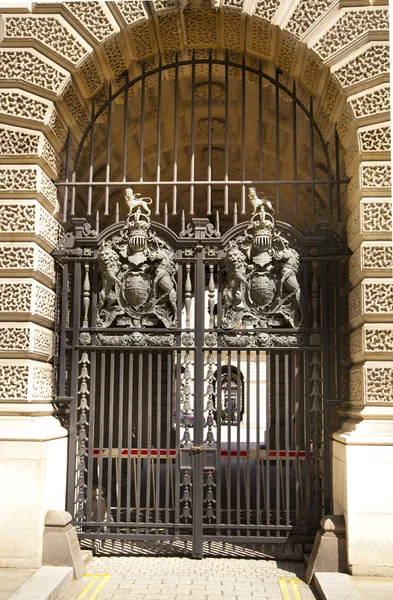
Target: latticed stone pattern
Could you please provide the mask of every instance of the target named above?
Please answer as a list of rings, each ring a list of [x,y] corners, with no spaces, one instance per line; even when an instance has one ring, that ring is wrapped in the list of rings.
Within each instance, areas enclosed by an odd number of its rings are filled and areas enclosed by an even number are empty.
[[[389,46],[386,44],[374,44],[353,59],[348,61],[345,65],[335,70],[335,74],[344,89],[366,81],[374,77],[385,74],[388,78],[390,68],[389,55]]]
[[[0,280],[0,312],[4,316],[8,314],[19,314],[26,313],[26,316],[31,315],[35,315],[41,317],[50,322],[54,322],[55,298],[55,293],[40,283],[29,279],[14,279],[12,280]]]
[[[10,234],[13,234],[13,239],[35,239],[38,235],[38,241],[42,241],[48,249],[52,250],[57,246],[61,228],[57,221],[51,216],[49,212],[36,201],[19,200],[15,201],[0,200],[0,238],[4,239],[8,239]]]
[[[17,401],[26,402],[37,400],[51,401],[53,398],[53,370],[51,365],[44,365],[38,361],[14,359],[11,365],[7,359],[0,360],[0,400],[7,401]]]
[[[67,89],[63,96],[63,101],[65,105],[81,132],[83,133],[87,127],[89,123],[89,118],[87,114],[84,106],[79,99],[73,85],[69,85]]]
[[[116,38],[112,38],[107,41],[103,47],[107,56],[108,62],[112,72],[115,78],[119,77],[125,70],[126,68],[121,48]]]
[[[380,243],[374,242],[375,243],[365,242],[354,252],[349,261],[349,277],[352,284],[355,284],[361,275],[365,276],[369,276],[371,272],[375,272],[383,276],[387,276],[392,272],[393,266],[392,246],[391,242]]]
[[[55,93],[60,93],[66,83],[70,78],[70,74],[50,60],[45,58],[39,53],[33,50],[15,49],[16,50],[0,48],[0,56],[1,66],[0,79],[5,80],[9,86],[12,80],[21,80],[33,85]]]
[[[366,370],[365,391],[366,402],[371,404],[380,403],[380,404],[393,403],[393,367],[391,363],[386,363],[384,364],[378,364],[374,366],[367,366]],[[367,363],[367,365],[371,365],[371,363]]]
[[[362,152],[391,152],[391,124],[359,131],[359,145]]]
[[[370,92],[360,94],[348,99],[348,102],[337,124],[337,130],[341,140],[343,141],[349,130],[352,123],[355,124],[356,119],[360,119],[390,112],[390,86],[386,84],[376,88]]]
[[[29,367],[26,365],[4,364],[0,364],[0,400],[6,401],[11,399],[18,400],[26,400],[28,396]]]
[[[50,107],[50,104],[39,99],[31,96],[17,90],[2,90],[0,93],[0,112],[6,115],[18,117],[23,117],[36,120],[43,123]]]
[[[323,60],[327,60],[342,49],[370,31],[388,31],[389,25],[388,10],[380,9],[365,9],[356,11],[346,11],[330,29],[313,46],[314,51],[316,51]]]
[[[75,66],[79,64],[83,59],[91,50],[89,46],[74,32],[69,24],[59,15],[14,15],[4,17],[5,39],[14,40],[26,38],[31,39],[36,39],[63,58]]]
[[[82,2],[74,1],[65,3],[66,8],[79,20],[98,43],[101,43],[107,39],[119,29],[114,24],[107,12],[97,1],[84,1]]]
[[[0,155],[7,156],[41,156],[57,176],[59,169],[59,158],[53,148],[42,133],[38,132],[28,131],[8,126],[0,125]]]
[[[55,280],[55,272],[54,259],[44,250],[34,243],[22,243],[8,242],[10,243],[0,242],[0,269],[7,273],[7,271],[27,271],[32,272],[34,271],[43,275],[53,284]]]
[[[144,21],[148,19],[142,0],[134,0],[132,3],[127,0],[120,0],[115,2],[119,10],[127,25],[131,25],[140,21]]]
[[[56,211],[58,205],[57,200],[57,192],[56,187],[40,167],[31,165],[31,167],[26,167],[22,166],[18,167],[14,166],[10,167],[6,166],[0,166],[0,194],[18,192],[22,195],[28,195],[31,199],[32,193],[42,194]]]
[[[10,354],[18,354],[35,353],[42,356],[44,360],[50,359],[53,354],[53,332],[31,323],[19,324],[18,322],[5,325],[0,325],[0,352]]]
[[[301,38],[315,22],[325,14],[325,13],[336,0],[320,0],[317,2],[314,0],[300,0],[287,25],[285,28],[298,38]]]
[[[278,9],[282,2],[282,0],[257,0],[254,9],[254,14],[259,17],[271,21],[274,17]]]
[[[102,79],[95,65],[92,57],[88,57],[83,63],[80,68],[80,73],[87,87],[89,94],[92,94],[98,90],[102,83]]]
[[[361,207],[362,209],[362,218],[363,230],[366,232],[377,232],[390,233],[392,230],[392,209],[391,200],[386,201],[370,201],[362,203]]]
[[[357,196],[366,190],[386,190],[387,193],[391,186],[391,166],[389,162],[378,162],[362,162],[356,170],[348,186],[347,191],[348,204],[350,205],[357,201]],[[346,163],[348,167],[350,166],[347,159]],[[349,160],[351,159],[351,155],[350,153]],[[354,157],[353,151],[352,153],[352,157]]]

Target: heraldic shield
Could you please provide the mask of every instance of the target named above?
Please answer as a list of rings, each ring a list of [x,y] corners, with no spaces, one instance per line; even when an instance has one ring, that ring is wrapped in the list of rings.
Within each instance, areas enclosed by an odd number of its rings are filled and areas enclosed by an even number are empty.
[[[176,312],[177,293],[176,280],[177,266],[174,261],[174,253],[170,246],[152,231],[149,205],[152,199],[140,198],[139,194],[134,194],[132,189],[126,189],[126,196],[129,212],[122,230],[103,241],[99,253],[99,263],[102,283],[99,298],[97,323],[99,327],[108,327],[112,325],[141,327],[162,325],[168,328],[176,327]]]
[[[274,216],[274,209],[270,201],[258,196],[254,188],[250,188],[249,195],[253,210],[249,224],[244,234],[237,237],[229,242],[224,252],[225,267],[227,275],[227,282],[223,292],[223,328],[230,329],[244,325],[255,327],[298,327],[302,321],[301,289],[298,279],[300,264],[299,254],[290,244],[276,227]]]

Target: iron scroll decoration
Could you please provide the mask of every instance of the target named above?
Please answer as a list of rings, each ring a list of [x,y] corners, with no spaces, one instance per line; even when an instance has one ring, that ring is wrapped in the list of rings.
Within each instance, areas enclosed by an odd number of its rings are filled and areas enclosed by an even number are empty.
[[[110,236],[102,242],[99,252],[99,264],[101,276],[101,288],[99,294],[97,325],[102,328],[111,326],[146,327],[156,327],[161,324],[167,328],[174,328],[177,324],[177,294],[175,253],[172,248],[151,229],[150,208],[151,198],[142,198],[129,187],[125,197],[130,210],[121,232]],[[251,217],[244,233],[229,241],[223,251],[225,269],[227,274],[223,295],[222,328],[229,330],[241,327],[285,327],[298,328],[302,321],[301,289],[298,279],[300,264],[299,255],[276,227],[273,204],[267,199],[259,196],[254,188],[249,189],[249,198],[253,209]]]
[[[121,233],[103,241],[99,251],[99,264],[102,284],[99,296],[97,326],[104,328],[112,325],[135,327],[155,327],[161,323],[168,328],[176,327],[177,303],[176,273],[178,268],[174,261],[174,253],[168,244],[152,231],[149,205],[152,199],[139,197],[130,187],[126,192],[125,198],[129,208],[129,212]]]

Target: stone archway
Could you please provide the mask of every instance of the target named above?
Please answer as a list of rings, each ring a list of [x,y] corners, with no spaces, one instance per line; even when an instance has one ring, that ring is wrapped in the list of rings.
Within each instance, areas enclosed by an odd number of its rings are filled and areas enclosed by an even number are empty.
[[[0,330],[1,412],[2,443],[25,479],[36,469],[41,474],[31,478],[35,501],[16,507],[14,499],[26,480],[12,477],[4,464],[4,481],[9,477],[10,501],[2,512],[16,527],[8,530],[0,565],[35,567],[41,563],[41,528],[46,509],[63,507],[66,448],[65,433],[51,415],[52,387],[53,326],[55,313],[54,264],[49,252],[56,246],[59,228],[56,218],[57,196],[53,182],[63,169],[62,157],[69,127],[72,147],[77,144],[88,122],[92,97],[97,100],[109,82],[116,88],[125,70],[138,75],[142,61],[147,69],[155,68],[158,53],[164,61],[177,51],[216,52],[247,53],[249,60],[263,61],[267,73],[279,66],[288,82],[295,79],[300,90],[314,97],[315,119],[327,139],[333,135],[335,122],[346,151],[346,171],[351,180],[346,194],[350,215],[347,225],[348,243],[354,253],[350,261],[349,328],[348,336],[351,363],[349,390],[344,392],[342,413],[348,420],[334,436],[333,455],[336,476],[335,512],[346,515],[350,565],[355,573],[374,567],[382,574],[392,568],[388,553],[392,516],[386,516],[384,505],[371,498],[375,543],[374,561],[364,565],[364,555],[370,557],[371,541],[363,531],[367,526],[371,507],[357,504],[365,489],[374,489],[376,498],[384,498],[383,485],[391,445],[392,364],[388,359],[393,347],[391,319],[393,283],[390,277],[391,243],[389,86],[388,19],[384,1],[375,6],[341,7],[335,2],[222,1],[218,3],[190,2],[180,8],[174,2],[150,2],[148,11],[142,2],[35,4],[33,12],[27,7],[4,9],[2,18],[0,114],[1,192],[0,209],[1,322]],[[18,533],[28,521],[33,529],[30,548]],[[365,481],[352,483],[358,460],[363,462]],[[57,472],[60,478],[56,493],[46,487]],[[375,474],[374,460],[384,465],[381,475]]]

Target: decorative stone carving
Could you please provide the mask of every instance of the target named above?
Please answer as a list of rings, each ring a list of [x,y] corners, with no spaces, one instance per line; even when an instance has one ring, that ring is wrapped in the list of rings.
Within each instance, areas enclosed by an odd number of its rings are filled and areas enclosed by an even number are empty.
[[[117,6],[123,18],[127,25],[131,25],[138,22],[147,20],[148,16],[145,10],[142,0],[133,0],[131,3],[127,0],[118,0],[113,3]]]
[[[97,334],[97,345],[102,346],[151,346],[155,347],[164,346],[175,346],[175,336],[172,334],[143,334],[138,332],[134,332],[130,334]]]
[[[353,286],[363,277],[372,276],[387,276],[391,273],[393,263],[392,246],[392,242],[375,243],[377,242],[364,242],[352,256],[349,261],[349,278]]]
[[[0,243],[0,269],[7,271],[27,270],[39,272],[44,275],[53,283],[55,278],[54,259],[36,244],[22,243],[10,243]]]
[[[42,356],[43,359],[48,360],[53,356],[53,332],[49,330],[32,323],[18,323],[12,322],[0,325],[0,352],[8,354],[19,354],[34,353]]]
[[[286,73],[291,74],[294,64],[294,59],[296,47],[297,43],[293,36],[289,34],[284,31],[282,34],[280,49],[278,60],[278,66]]]
[[[89,94],[92,94],[98,90],[102,83],[102,79],[96,67],[92,57],[88,57],[83,63],[80,68],[79,71],[86,85]]]
[[[0,191],[2,194],[7,193],[17,193],[19,198],[25,196],[31,197],[35,193],[46,200],[54,209],[58,208],[56,187],[40,167],[33,165],[28,167],[22,166],[12,166],[2,165],[0,168]]]
[[[387,125],[358,130],[359,148],[362,152],[391,152],[391,129],[390,124]]]
[[[179,15],[176,13],[169,13],[165,14],[161,14],[157,17],[161,41],[165,52],[167,53],[179,50],[181,48],[180,35],[180,26]]]
[[[317,20],[321,18],[335,1],[336,0],[320,0],[316,3],[315,0],[300,0],[295,9],[286,26],[286,29],[294,35],[299,38],[303,37],[310,27],[314,25]]]
[[[117,235],[113,235],[102,243],[99,253],[100,270],[102,283],[99,295],[98,316],[98,326],[107,327],[113,323],[138,327],[145,326],[153,326],[161,323],[166,327],[176,326],[177,298],[175,275],[177,271],[177,266],[174,261],[174,253],[170,247],[151,230],[150,210],[148,206],[152,200],[148,198],[140,198],[140,194],[134,194],[132,189],[127,189],[126,196],[129,212],[122,231]]]
[[[242,28],[243,24],[242,15],[238,13],[228,12],[223,12],[222,16],[223,30],[223,35],[224,47],[233,50],[242,51]]]
[[[365,8],[357,11],[352,10],[344,11],[344,13],[328,31],[312,46],[314,51],[325,61],[326,61],[338,52],[362,36],[371,31],[387,31],[389,28],[389,21],[388,10],[381,9]]]
[[[21,80],[33,85],[55,93],[60,94],[66,84],[70,79],[70,74],[55,63],[46,58],[36,51],[32,49],[27,50],[19,49],[15,50],[0,48],[0,59],[2,67],[0,78],[6,81],[9,86],[13,79],[16,83]]]
[[[21,129],[5,125],[1,125],[0,130],[0,155],[7,156],[36,156],[41,157],[49,166],[56,175],[58,174],[60,161],[56,153],[45,137],[43,133],[25,129]]]
[[[349,102],[352,108],[355,118],[360,118],[379,113],[390,111],[390,90],[389,86],[385,84],[385,85],[377,88],[372,91],[362,94],[350,99]]]
[[[254,15],[267,20],[272,21],[276,13],[278,8],[282,2],[282,0],[257,0],[254,9]]]
[[[38,40],[43,44],[76,67],[91,50],[92,50],[79,34],[77,34],[61,15],[50,15],[30,14],[28,15],[4,15],[4,40],[16,40],[25,38]]]
[[[380,358],[389,357],[393,351],[393,325],[389,324],[378,325],[366,324],[350,334],[350,353],[351,359],[355,362],[361,361],[370,358]]]
[[[22,364],[4,364],[2,360],[0,363],[0,400],[6,401],[9,400],[23,400],[27,399],[28,391],[29,367]]]
[[[246,45],[248,50],[261,56],[266,57],[268,56],[269,48],[269,33],[270,29],[269,24],[265,21],[255,19],[250,22],[249,20],[249,27],[247,28],[246,41]]]
[[[392,279],[368,279],[363,281],[352,290],[349,295],[349,318],[353,326],[365,320],[391,320],[393,313],[393,283]]]
[[[186,43],[188,47],[210,48],[217,47],[218,37],[218,16],[216,11],[201,9],[186,9],[183,13]]]
[[[156,53],[156,46],[149,25],[146,23],[139,23],[134,25],[132,29],[132,38],[131,38],[135,55],[137,60],[141,60],[153,55]]]
[[[0,233],[17,232],[35,232],[36,214],[36,205],[31,203],[7,203],[4,201],[0,201]]]
[[[361,186],[364,188],[391,188],[391,167],[390,163],[384,163],[380,164],[370,163],[368,164],[362,163],[360,169],[361,167]]]
[[[63,3],[64,5],[83,25],[94,39],[99,43],[101,43],[115,33],[119,29],[110,13],[104,3],[99,3],[95,1],[75,1]]]
[[[15,117],[33,119],[44,123],[45,118],[50,107],[50,103],[39,99],[30,94],[16,90],[4,90],[0,92],[0,112]]]
[[[112,72],[115,78],[117,78],[124,72],[126,68],[123,57],[123,54],[119,44],[116,38],[112,38],[107,41],[103,47],[107,56],[108,61]]]
[[[297,276],[300,266],[299,255],[276,228],[273,207],[269,200],[258,197],[254,188],[250,188],[249,195],[253,208],[253,212],[245,234],[229,241],[224,251],[225,266],[227,273],[227,282],[223,292],[223,328],[232,328],[244,324],[262,327],[287,326],[296,327],[302,322],[301,290]]]
[[[392,209],[391,200],[376,200],[374,201],[369,201],[361,203],[362,223],[363,227],[361,228],[366,232],[381,232],[386,233],[391,232],[392,228]]]
[[[393,367],[391,363],[379,363],[377,367],[371,363],[366,363],[367,367],[366,366],[365,396],[367,404],[372,404],[379,403],[383,404],[388,403],[393,403]]]
[[[323,65],[321,61],[316,57],[312,55],[309,55],[305,63],[300,79],[302,84],[313,94],[316,92],[320,79],[322,73]]]
[[[65,104],[67,109],[82,133],[84,132],[87,127],[89,123],[89,118],[85,110],[85,108],[80,101],[74,89],[73,85],[69,85],[66,91],[63,96],[63,101]]]
[[[343,88],[347,88],[371,79],[373,77],[384,74],[389,75],[389,47],[388,43],[384,44],[373,44],[368,47],[360,54],[336,70],[333,70]]]
[[[0,280],[0,313],[7,314],[17,314],[26,313],[29,315],[35,315],[44,319],[52,323],[54,321],[55,305],[55,293],[40,283],[29,278],[23,279],[8,279],[4,278]]]

